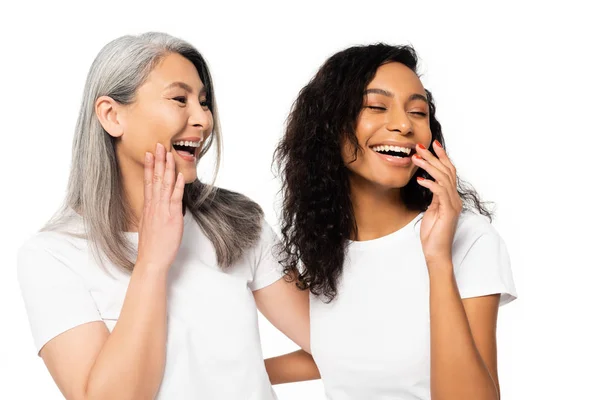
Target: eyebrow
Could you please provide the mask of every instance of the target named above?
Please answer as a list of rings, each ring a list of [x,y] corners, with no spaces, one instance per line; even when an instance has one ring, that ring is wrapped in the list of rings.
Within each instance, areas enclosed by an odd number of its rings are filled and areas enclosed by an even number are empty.
[[[371,94],[370,93],[383,95],[387,97],[393,98],[394,94],[386,90],[377,88],[373,88],[365,90],[365,95]],[[428,101],[427,97],[421,94],[415,93],[416,94],[412,94],[409,98],[408,101],[420,100],[425,102],[428,103]]]
[[[170,88],[177,87],[181,88],[184,90],[190,93],[194,92],[193,91],[192,87],[187,84],[183,82],[176,81],[166,86],[165,90],[172,89]],[[203,85],[200,91],[200,95],[206,94],[206,87],[204,86]]]

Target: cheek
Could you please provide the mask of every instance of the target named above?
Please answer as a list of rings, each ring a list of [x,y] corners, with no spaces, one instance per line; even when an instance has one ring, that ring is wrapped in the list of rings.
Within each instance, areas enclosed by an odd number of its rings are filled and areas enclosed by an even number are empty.
[[[214,122],[213,115],[211,111],[208,111],[209,127],[211,129],[209,129],[211,132],[214,126]]]
[[[414,127],[415,137],[416,141],[424,145],[425,145],[428,149],[432,142],[432,133],[428,122],[424,122],[419,124]]]
[[[373,120],[365,117],[359,117],[356,127],[356,135],[359,143],[364,144],[370,136],[371,136],[381,127],[382,123]]]
[[[352,168],[352,162],[357,156],[358,158],[358,153],[355,158],[355,149],[353,144],[348,141],[345,141],[341,148],[342,157],[344,164],[346,164],[351,170]]]
[[[370,136],[377,131],[377,125],[365,118],[358,118],[356,129],[356,137],[360,147],[361,147],[357,153],[354,146],[351,142],[346,142],[342,150],[343,161],[346,163],[351,170],[356,170],[363,161],[366,152],[368,151],[367,142]],[[352,160],[356,160],[353,163],[349,164]]]
[[[169,148],[172,137],[181,131],[186,125],[186,121],[183,111],[175,107],[161,106],[148,107],[135,115],[127,133],[129,137],[129,142],[137,148],[151,149],[154,150],[157,142],[161,143]],[[135,140],[135,143],[131,143],[131,139]]]
[[[207,111],[208,117],[208,122],[206,126],[205,126],[203,130],[204,134],[204,140],[206,141],[209,137],[209,136],[213,134],[214,122],[213,115],[211,111]]]

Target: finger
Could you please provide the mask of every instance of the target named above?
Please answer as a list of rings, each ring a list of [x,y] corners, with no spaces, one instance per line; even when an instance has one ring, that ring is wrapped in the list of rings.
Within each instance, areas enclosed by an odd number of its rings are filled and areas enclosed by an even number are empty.
[[[172,152],[166,152],[166,167],[163,180],[160,197],[161,202],[168,203],[170,199],[173,190],[173,186],[175,181],[175,166]]]
[[[177,176],[177,177],[170,201],[171,203],[171,212],[173,213],[182,212],[182,203],[185,185],[185,181],[182,173],[180,171]]]
[[[418,155],[442,172],[452,178],[451,172],[446,165],[445,165],[432,153],[428,150],[423,145],[419,143],[416,147],[416,155]]]
[[[456,181],[456,169],[455,167],[449,158],[445,150],[439,141],[435,140],[434,143],[433,148],[437,156],[441,163],[447,167],[450,172],[455,183]]]
[[[433,194],[431,202],[427,209],[432,209],[436,210],[439,207],[440,203],[439,196]]]
[[[450,207],[459,211],[462,209],[462,203],[459,198],[458,204],[454,201],[456,196],[453,196],[449,189],[443,186],[438,183],[431,180],[426,179],[422,177],[417,177],[417,182],[418,184],[427,188],[433,193],[435,199],[436,197],[440,204],[444,204]]]
[[[153,179],[153,200],[156,204],[160,198],[160,194],[162,186],[162,182],[164,178],[165,164],[165,149],[163,145],[157,142],[156,151]]]
[[[145,156],[144,171],[144,208],[146,209],[150,206],[152,199],[153,176],[154,172],[154,157],[151,152],[146,152]]]
[[[412,159],[414,164],[423,169],[430,175],[440,184],[446,187],[456,190],[456,186],[452,183],[451,178],[448,174],[442,171],[425,159],[418,154],[415,154]]]
[[[448,192],[448,189],[444,187],[438,183],[428,179],[421,177],[417,177],[417,182],[418,184],[427,188],[434,194],[434,197],[437,196],[440,204],[446,204],[452,207],[452,203]]]

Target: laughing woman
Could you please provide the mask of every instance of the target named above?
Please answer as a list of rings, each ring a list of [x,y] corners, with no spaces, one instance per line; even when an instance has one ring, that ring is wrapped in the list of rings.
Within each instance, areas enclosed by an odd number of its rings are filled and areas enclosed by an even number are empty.
[[[380,44],[350,48],[332,56],[301,92],[288,119],[288,127],[275,155],[283,176],[283,262],[288,272],[299,276],[300,285],[311,291],[310,313],[312,353],[330,400],[446,399],[474,400],[497,399],[499,395],[495,333],[498,308],[516,297],[506,246],[490,223],[491,215],[474,191],[462,185],[444,148],[444,141],[431,94],[425,90],[417,74],[417,56],[412,48]],[[266,361],[272,382],[279,383],[318,377],[309,355],[299,352]]]
[[[118,38],[102,48],[89,71],[73,145],[73,159],[65,207],[47,227],[24,244],[19,253],[18,274],[37,350],[66,399],[247,399],[262,400],[275,398],[265,369],[259,338],[256,307],[280,330],[308,352],[308,295],[282,279],[282,271],[271,250],[277,238],[264,221],[261,209],[246,197],[199,182],[196,169],[199,160],[213,144],[219,156],[220,137],[213,86],[207,65],[198,51],[188,43],[164,34],[152,33]],[[290,309],[298,318],[287,318]]]

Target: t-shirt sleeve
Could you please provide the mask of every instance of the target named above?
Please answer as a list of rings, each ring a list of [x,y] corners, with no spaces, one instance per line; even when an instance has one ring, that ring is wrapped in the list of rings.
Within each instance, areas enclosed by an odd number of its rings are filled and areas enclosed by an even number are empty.
[[[38,353],[46,343],[63,332],[82,324],[94,321],[102,321],[101,316],[91,295],[78,275],[64,263],[52,254],[51,250],[43,248],[36,244],[27,243],[19,249],[17,260],[18,268],[18,278],[35,345]]]
[[[509,255],[505,243],[495,230],[490,230],[477,237],[467,251],[455,272],[456,281],[462,298],[469,298],[495,294],[500,294],[500,305],[504,305],[516,299],[517,295],[512,275]]]
[[[259,245],[257,248],[257,255],[255,259],[254,274],[253,279],[249,286],[252,292],[268,286],[281,279],[284,274],[283,269],[276,256],[276,247],[279,242],[278,237],[268,223],[263,220],[261,237]]]

